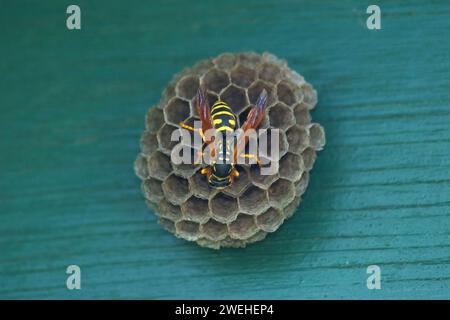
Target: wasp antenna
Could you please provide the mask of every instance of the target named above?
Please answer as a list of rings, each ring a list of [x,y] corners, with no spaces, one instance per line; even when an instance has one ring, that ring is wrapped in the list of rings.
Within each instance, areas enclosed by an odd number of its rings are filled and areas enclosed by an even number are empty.
[[[267,98],[268,94],[265,88],[264,88],[260,94],[257,100],[256,105],[259,108],[264,108],[267,102]]]

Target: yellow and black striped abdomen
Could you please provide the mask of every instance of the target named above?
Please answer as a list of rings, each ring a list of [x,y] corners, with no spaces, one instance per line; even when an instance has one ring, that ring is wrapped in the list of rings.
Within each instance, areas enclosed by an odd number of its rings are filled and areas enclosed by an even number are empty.
[[[211,108],[211,116],[214,128],[218,131],[226,132],[224,131],[234,132],[236,125],[236,120],[235,116],[232,111],[232,110],[226,103],[221,101],[217,101]]]

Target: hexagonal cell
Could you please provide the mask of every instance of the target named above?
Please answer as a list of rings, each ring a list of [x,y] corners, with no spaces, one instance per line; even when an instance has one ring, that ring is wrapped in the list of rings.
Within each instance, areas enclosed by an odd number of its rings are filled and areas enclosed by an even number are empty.
[[[180,207],[176,205],[174,205],[168,202],[164,199],[162,199],[158,204],[158,208],[157,213],[160,217],[176,222],[181,220],[182,219],[182,215]]]
[[[243,214],[239,214],[235,221],[231,222],[229,225],[229,230],[231,238],[241,239],[243,240],[248,238],[253,235],[258,231],[258,227],[256,225],[254,217],[250,215]]]
[[[214,241],[204,237],[202,237],[197,240],[197,244],[202,247],[213,249],[217,250],[221,248],[221,241]]]
[[[145,125],[146,123],[146,130],[152,133],[156,133],[164,123],[164,114],[162,110],[154,107],[149,110],[149,111],[146,116]]]
[[[301,201],[301,197],[295,197],[293,201],[286,206],[283,210],[283,214],[285,218],[285,219],[289,218],[294,214],[298,207]]]
[[[158,105],[156,106],[161,109],[176,95],[175,90],[175,84],[172,82],[165,88],[162,94],[162,96]]]
[[[235,197],[239,196],[246,188],[250,184],[250,180],[249,179],[248,174],[244,169],[244,168],[240,166],[235,166],[239,173],[239,176],[235,178],[234,182],[228,187],[223,190],[223,192],[232,196]]]
[[[299,180],[305,168],[302,157],[296,154],[291,153],[287,153],[280,161],[279,166],[279,173],[280,177],[287,179],[294,182]]]
[[[178,98],[173,98],[169,103],[164,110],[165,117],[166,121],[174,125],[179,125],[179,123],[185,121],[190,115],[190,106],[189,102]]]
[[[304,94],[302,88],[303,87],[298,87],[297,85],[292,83],[293,82],[287,82],[289,83],[292,90],[293,90],[293,94],[296,102],[297,103],[290,106],[294,107],[298,104],[302,103],[304,99]]]
[[[172,174],[163,182],[162,187],[167,200],[173,204],[180,205],[184,202],[191,196],[191,192],[189,190],[188,181],[181,177]]]
[[[210,219],[209,221],[204,224],[200,227],[202,234],[207,238],[214,241],[218,241],[224,239],[227,235],[228,231],[227,226],[226,224],[223,224],[213,219]]]
[[[233,85],[230,85],[220,96],[220,100],[224,101],[225,102],[230,106],[234,113],[237,113],[245,108],[246,105],[248,104],[245,92],[244,90]]]
[[[294,199],[295,195],[294,187],[291,181],[284,179],[279,179],[270,186],[268,190],[269,201],[272,206],[279,208],[283,208]]]
[[[159,151],[154,151],[150,156],[147,161],[148,165],[148,171],[150,176],[160,180],[164,180],[171,172],[172,171],[172,167],[170,163],[170,158]]]
[[[295,183],[295,191],[297,196],[299,196],[303,195],[306,190],[307,187],[309,182],[309,174],[306,170],[302,175],[300,180],[299,181]]]
[[[301,152],[307,148],[309,144],[309,136],[308,131],[304,128],[297,125],[296,125],[292,127],[286,132],[286,135],[289,146],[289,151],[297,154],[301,154]]]
[[[145,179],[149,176],[147,159],[143,154],[139,154],[136,159],[134,163],[134,167],[136,175],[141,179]]]
[[[325,144],[325,133],[323,127],[316,123],[313,123],[307,127],[309,131],[309,138],[311,147],[312,147],[316,150],[322,150]]]
[[[199,165],[189,164],[185,164],[184,163],[177,165],[173,165],[174,171],[176,174],[186,179],[190,178],[200,167]]]
[[[259,144],[258,149],[260,157],[262,157],[277,161],[286,154],[289,146],[287,140],[285,133],[282,130],[274,128],[270,128],[266,130],[259,130],[258,140]],[[272,146],[272,140],[278,144]],[[276,132],[278,132],[278,138],[277,140]],[[277,146],[277,148],[274,147]]]
[[[286,81],[281,81],[277,86],[277,96],[279,100],[289,106],[291,106],[295,104],[297,100],[293,89],[290,84]]]
[[[308,147],[308,148],[304,150],[302,154],[304,165],[306,171],[310,171],[312,168],[317,156],[315,150],[312,148]]]
[[[214,219],[220,222],[225,223],[231,222],[235,219],[238,212],[238,204],[236,199],[222,193],[218,193],[210,200],[209,205],[211,210],[211,214]]]
[[[159,143],[161,150],[167,154],[171,154],[170,153],[173,148],[178,142],[176,141],[172,141],[171,138],[172,134],[174,131],[180,129],[176,127],[168,124],[164,124],[158,132],[157,135],[157,139]]]
[[[274,64],[269,63],[265,63],[263,64],[262,64],[258,73],[258,77],[263,80],[269,82],[273,83],[277,83],[281,78],[281,72],[280,67]]]
[[[196,63],[190,70],[193,74],[195,74],[199,76],[204,74],[205,73],[210,69],[214,67],[213,59],[209,58],[209,59],[202,60]]]
[[[161,218],[160,217],[159,222],[163,227],[166,230],[172,233],[175,233],[176,231],[175,223],[172,221],[167,219]]]
[[[287,64],[286,60],[278,58],[277,56],[268,52],[263,52],[262,55],[263,61],[269,63],[273,63],[279,65],[280,67],[287,68]]]
[[[203,199],[209,199],[212,195],[216,193],[217,192],[213,189],[209,187],[206,176],[203,174],[201,174],[200,170],[198,170],[189,178],[189,182],[190,188],[192,192],[194,195]]]
[[[233,248],[244,248],[246,245],[246,241],[236,239],[232,239],[232,238],[228,236],[220,242],[220,246],[222,247]]]
[[[270,84],[267,83],[260,80],[258,80],[249,87],[248,91],[248,95],[249,101],[251,104],[255,104],[257,100],[263,89],[266,89],[268,95],[267,100],[267,105],[269,106],[273,104],[276,100],[274,87]]]
[[[246,88],[252,84],[256,78],[256,71],[253,69],[248,68],[242,65],[239,65],[231,71],[231,77],[232,83],[238,85],[238,86]]]
[[[290,69],[286,69],[282,71],[284,71],[284,75],[286,79],[287,79],[291,82],[296,86],[301,86],[305,84],[305,79],[299,74],[295,71]]]
[[[150,131],[145,131],[141,137],[140,141],[140,145],[142,153],[146,155],[149,155],[158,148],[158,143],[156,134],[149,132]]]
[[[206,97],[207,103],[208,101],[208,106],[213,106],[215,102],[219,101],[219,96],[216,94],[212,92],[207,92]],[[194,114],[197,115],[197,112],[196,109]],[[195,104],[194,107],[195,109]]]
[[[255,69],[257,65],[261,63],[262,58],[260,55],[253,53],[241,53],[243,54],[239,54],[239,63],[249,68]]]
[[[181,205],[181,210],[185,219],[191,221],[199,223],[204,223],[210,219],[208,214],[209,210],[208,205],[208,201],[193,196]]]
[[[294,114],[296,121],[297,124],[302,124],[300,125],[308,124],[311,122],[311,118],[308,107],[305,103],[301,103],[297,105],[296,105],[294,109]]]
[[[269,204],[267,196],[266,191],[255,186],[251,186],[244,192],[238,200],[240,209],[242,211],[249,214],[255,215],[259,214],[268,208]]]
[[[257,186],[261,188],[266,189],[278,178],[278,174],[270,175],[262,175],[261,172],[261,168],[257,165],[252,165],[249,170],[249,177],[252,183]]]
[[[282,131],[280,132],[279,141],[279,152],[280,158],[284,156],[288,151],[289,146],[288,144],[286,135],[284,131]]]
[[[247,239],[245,241],[246,244],[250,244],[256,242],[261,241],[266,237],[268,233],[262,230],[259,230],[259,231]]]
[[[278,209],[271,207],[266,211],[257,217],[257,218],[256,222],[259,228],[266,232],[273,232],[277,230],[283,222],[284,220],[284,216],[282,212]]]
[[[218,68],[226,70],[229,70],[233,68],[237,61],[237,59],[236,55],[228,53],[223,53],[225,54],[222,54],[215,59],[214,58],[214,62]]]
[[[157,180],[153,178],[150,178],[143,181],[141,186],[144,195],[148,200],[156,203],[160,201],[163,197],[164,196],[161,185],[161,181]]]
[[[310,84],[304,84],[302,87],[303,93],[304,99],[303,97],[303,102],[307,104],[309,108],[309,109],[313,109],[314,107],[317,103],[317,93],[312,87]]]
[[[183,139],[174,146],[171,151],[171,158],[172,164],[173,166],[184,163],[194,163],[195,160],[199,160],[199,156],[193,151],[195,150],[187,137],[185,138],[187,139]]]
[[[182,79],[177,83],[176,92],[179,97],[189,100],[196,96],[199,86],[199,81],[198,77],[194,76],[187,76]]]
[[[177,235],[187,240],[194,241],[198,239],[199,233],[199,224],[191,221],[187,221],[183,220],[184,221],[180,221],[175,224],[176,230]]]
[[[150,201],[147,199],[146,198],[145,202],[149,209],[150,208],[157,216],[157,212],[156,210],[158,206],[158,204],[154,202]]]
[[[270,125],[275,128],[280,128],[285,130],[291,126],[295,124],[295,119],[293,114],[291,110],[288,106],[283,103],[277,103],[275,106],[271,107],[269,111],[269,115]]]
[[[222,89],[223,89],[229,85],[230,81],[229,82],[229,77],[227,73],[221,70],[217,69],[213,69],[209,70],[204,76],[202,80],[203,87],[216,93],[220,93]]]
[[[201,159],[200,158],[199,151],[189,146],[184,145],[179,142],[172,150],[171,156],[172,164],[175,173],[180,176],[187,179],[193,175],[200,167],[200,163]]]

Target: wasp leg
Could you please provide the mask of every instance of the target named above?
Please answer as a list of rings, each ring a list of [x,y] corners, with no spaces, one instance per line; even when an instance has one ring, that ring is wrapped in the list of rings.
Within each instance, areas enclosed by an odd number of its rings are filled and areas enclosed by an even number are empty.
[[[238,177],[240,174],[237,169],[233,167],[233,168],[230,173],[230,178],[232,184],[237,176]]]
[[[194,159],[194,165],[197,165],[202,163],[203,162],[204,152],[201,150],[197,150],[196,157]]]
[[[256,159],[256,161],[259,167],[260,165],[261,167],[261,162],[259,158],[256,154],[240,154],[240,157],[248,158],[252,158]]]
[[[191,131],[197,131],[200,129],[193,128],[193,127],[186,124],[182,122],[180,122],[179,125],[183,128],[187,129]]]
[[[195,128],[186,124],[182,122],[179,123],[179,124],[182,128],[195,132],[199,132],[200,136],[202,137],[203,141],[206,141],[206,138],[204,134],[202,129],[200,128]]]
[[[201,170],[201,174],[207,175],[206,176],[208,182],[212,173],[212,171],[211,167],[207,166],[209,167],[202,168]]]

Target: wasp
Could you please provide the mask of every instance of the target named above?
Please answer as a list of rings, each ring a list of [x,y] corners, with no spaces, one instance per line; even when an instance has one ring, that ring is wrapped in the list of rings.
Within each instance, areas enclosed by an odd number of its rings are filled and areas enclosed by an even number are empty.
[[[201,121],[201,128],[194,128],[182,122],[180,123],[180,127],[193,131],[198,131],[206,145],[211,145],[212,155],[213,159],[209,165],[201,170],[202,174],[206,175],[209,186],[215,189],[222,189],[227,187],[232,184],[235,178],[239,176],[239,173],[235,166],[239,157],[248,158],[255,158],[258,164],[260,164],[259,158],[255,154],[245,153],[245,149],[248,139],[247,130],[257,129],[264,117],[267,101],[267,92],[264,88],[258,98],[255,104],[250,110],[245,121],[240,128],[244,134],[236,135],[237,125],[237,118],[230,107],[226,102],[220,100],[215,102],[210,109],[206,101],[204,89],[200,86],[196,98],[196,110]],[[204,134],[209,130],[215,130],[215,136],[210,138]],[[237,138],[237,142],[233,143],[235,138]],[[221,139],[213,139],[218,136]]]

